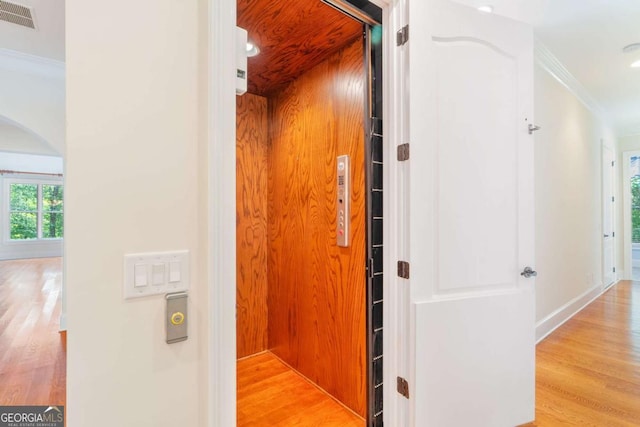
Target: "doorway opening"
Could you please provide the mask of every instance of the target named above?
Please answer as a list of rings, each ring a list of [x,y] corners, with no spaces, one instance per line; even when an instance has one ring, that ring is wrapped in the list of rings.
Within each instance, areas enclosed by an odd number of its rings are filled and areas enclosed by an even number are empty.
[[[66,336],[62,298],[63,288],[63,240],[64,208],[63,159],[48,143],[34,133],[9,120],[0,118],[0,352],[0,406],[42,405],[63,407],[66,402]]]
[[[624,200],[624,227],[625,231],[624,235],[625,249],[625,269],[629,272],[627,277],[635,281],[640,281],[640,151],[623,152]]]
[[[43,405],[62,408],[66,403],[66,324],[63,276],[64,202],[65,102],[65,1],[20,0],[0,2],[0,38],[4,42],[0,54],[0,206],[0,385],[0,406],[24,406]]]
[[[370,4],[361,9],[350,1],[315,2],[253,1],[238,0],[238,26],[247,30],[248,40],[259,54],[248,59],[248,92],[236,98],[237,331],[238,425],[303,423],[307,425],[382,425],[382,220],[382,150],[381,9]]]

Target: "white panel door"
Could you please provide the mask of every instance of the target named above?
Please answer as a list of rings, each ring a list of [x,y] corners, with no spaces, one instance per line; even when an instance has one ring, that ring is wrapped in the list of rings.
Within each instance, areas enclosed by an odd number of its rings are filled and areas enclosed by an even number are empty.
[[[614,159],[613,151],[609,147],[603,146],[602,192],[603,214],[603,282],[604,286],[609,286],[615,282],[615,263],[614,259],[615,255],[614,248]]]
[[[534,268],[533,136],[527,130],[533,122],[533,39],[531,26],[444,0],[413,0],[410,4],[410,131],[411,135],[410,226],[412,333],[414,337],[411,409],[412,425],[422,427],[513,426],[533,420],[535,393],[535,353],[534,276],[527,278],[520,274],[527,267]]]

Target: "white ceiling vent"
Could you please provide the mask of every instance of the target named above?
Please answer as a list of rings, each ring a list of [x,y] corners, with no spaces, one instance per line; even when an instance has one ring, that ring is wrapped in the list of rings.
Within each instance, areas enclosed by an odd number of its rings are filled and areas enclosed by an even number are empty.
[[[4,21],[33,29],[35,29],[35,24],[31,8],[21,5],[2,0],[0,0],[0,21]]]

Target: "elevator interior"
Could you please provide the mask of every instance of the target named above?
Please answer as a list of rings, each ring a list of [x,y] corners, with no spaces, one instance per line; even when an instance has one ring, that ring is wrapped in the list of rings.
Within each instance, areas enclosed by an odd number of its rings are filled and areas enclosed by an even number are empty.
[[[363,425],[367,415],[366,202],[364,127],[367,78],[362,24],[318,0],[295,2],[280,0],[238,0],[238,25],[248,31],[248,38],[261,52],[248,60],[248,93],[237,97],[237,208],[237,301],[238,425],[256,425],[256,416],[279,419],[278,411],[294,411],[281,395],[257,399],[265,403],[265,407],[247,406],[243,396],[263,386],[283,386],[282,375],[296,375],[318,392],[325,394],[355,421],[336,421],[336,425]],[[349,180],[348,247],[338,246],[341,219],[338,192],[338,156],[349,157]],[[284,393],[295,401],[303,401],[304,385]]]

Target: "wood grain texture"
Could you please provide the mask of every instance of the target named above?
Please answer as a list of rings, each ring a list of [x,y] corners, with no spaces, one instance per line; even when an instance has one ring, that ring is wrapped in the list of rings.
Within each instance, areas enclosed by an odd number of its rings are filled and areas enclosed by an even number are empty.
[[[536,421],[526,426],[599,426],[616,427],[640,425],[640,282],[623,281],[614,286],[537,345],[536,388]]]
[[[237,0],[237,24],[248,31],[249,38],[259,46],[261,53],[257,56],[248,59],[248,91],[260,95],[267,95],[279,90],[298,77],[324,60],[328,55],[348,45],[356,39],[362,36],[362,25],[319,0],[307,1],[273,0]]]
[[[256,95],[246,94],[237,98],[236,143],[236,199],[237,221],[236,235],[237,267],[237,293],[236,298],[237,318],[237,357],[241,358],[267,349],[267,311],[267,185],[268,181],[267,166],[268,135],[267,122],[267,99]]]
[[[269,347],[280,358],[363,417],[366,413],[366,376],[365,219],[364,135],[363,128],[365,83],[362,42],[356,41],[302,76],[269,101],[270,147],[269,153],[268,266],[269,288]],[[336,157],[343,154],[351,155],[352,192],[351,199],[351,245],[347,249],[336,246]]]
[[[364,420],[351,412],[279,360],[272,353],[267,352],[238,361],[237,368],[238,392],[237,397],[237,427],[273,426],[306,426],[329,427],[361,427],[365,425]]]
[[[62,258],[44,258],[12,261],[0,261],[0,406],[13,405],[65,405],[66,397],[66,334],[58,331],[61,306],[60,295],[62,280]]]

